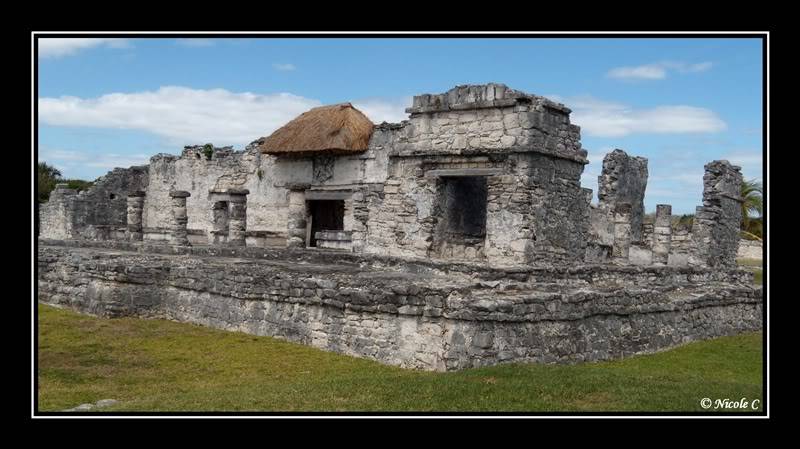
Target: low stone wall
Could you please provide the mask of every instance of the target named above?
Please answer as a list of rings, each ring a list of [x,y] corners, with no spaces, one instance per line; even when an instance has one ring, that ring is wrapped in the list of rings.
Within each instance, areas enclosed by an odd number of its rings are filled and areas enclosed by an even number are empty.
[[[750,240],[740,239],[737,254],[737,258],[742,259],[754,259],[763,260],[763,247],[762,242]]]
[[[463,264],[436,264],[376,257],[258,248],[190,248],[122,242],[38,242],[38,300],[43,302],[105,317],[128,316],[159,317],[225,329],[279,337],[324,349],[410,368],[448,370],[510,362],[572,362],[607,359],[655,351],[689,341],[761,328],[762,319],[761,289],[750,286],[752,274],[742,271],[713,272],[699,269],[663,267],[609,267],[489,269]]]

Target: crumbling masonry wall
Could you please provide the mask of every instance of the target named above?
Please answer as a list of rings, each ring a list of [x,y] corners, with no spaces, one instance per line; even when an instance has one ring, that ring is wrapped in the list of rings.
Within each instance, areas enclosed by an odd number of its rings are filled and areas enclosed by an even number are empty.
[[[621,197],[625,200],[619,201],[620,195],[603,195],[606,202],[590,209],[590,240],[585,260],[589,262],[607,262],[591,252],[597,247],[610,246],[614,249],[613,261],[619,264],[687,266],[735,266],[739,239],[741,219],[741,203],[740,192],[742,180],[740,168],[722,159],[705,165],[703,206],[697,207],[691,231],[683,227],[672,229],[671,205],[658,205],[654,222],[649,220],[642,220],[641,239],[637,242],[632,238],[634,227],[633,214],[619,222],[619,214],[613,214],[609,221],[607,209],[614,203],[616,209],[633,207],[626,199],[632,197],[629,193]],[[646,160],[637,162],[620,150],[615,150],[613,157],[605,157],[600,192],[614,190],[602,184],[604,179],[614,181],[607,184],[618,190],[620,185],[639,186],[632,190],[644,189],[646,182]],[[633,170],[620,170],[619,166],[639,168]],[[628,254],[620,253],[627,248]]]
[[[123,238],[127,224],[127,197],[132,192],[145,189],[148,184],[148,166],[135,166],[128,168],[116,168],[104,176],[97,179],[91,187],[78,193],[64,185],[57,188],[51,194],[50,200],[40,207],[40,234],[41,238],[64,239],[80,238],[95,239]]]

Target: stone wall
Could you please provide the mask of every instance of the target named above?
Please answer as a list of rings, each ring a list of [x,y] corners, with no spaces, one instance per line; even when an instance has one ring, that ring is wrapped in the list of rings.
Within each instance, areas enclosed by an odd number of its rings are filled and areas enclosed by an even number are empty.
[[[755,259],[759,260],[763,259],[763,247],[762,242],[752,240],[740,239],[736,258],[747,259]]]
[[[233,151],[231,147],[222,148],[199,146],[187,146],[180,156],[161,154],[151,157],[150,166],[151,179],[146,191],[143,221],[146,228],[168,228],[171,222],[170,191],[188,191],[190,195],[187,200],[188,229],[209,234],[214,228],[214,204],[208,192],[236,188],[249,190],[247,225],[250,230],[278,231],[285,222],[286,194],[275,188],[275,160],[266,157],[262,158],[260,152],[251,147],[244,151]]]
[[[123,235],[127,224],[127,195],[135,191],[142,190],[148,185],[148,166],[135,166],[128,168],[116,168],[104,176],[97,179],[91,187],[78,193],[62,185],[51,193],[50,200],[40,207],[40,237],[64,239],[70,238],[109,239],[117,238],[120,231]]]
[[[384,188],[382,201],[378,199],[369,219],[366,251],[374,253],[381,252],[398,256],[423,257],[438,257],[446,259],[484,259],[500,265],[582,259],[585,251],[588,210],[579,182],[582,165],[536,153],[518,153],[505,156],[439,156],[435,158],[407,157],[393,159],[389,178]],[[495,174],[487,175],[486,236],[479,244],[460,244],[443,236],[447,177],[437,176],[437,172],[467,175],[481,171]]]
[[[492,264],[547,263],[568,260],[580,260],[584,257],[589,208],[579,182],[587,153],[580,147],[578,127],[569,123],[569,109],[544,98],[517,92],[497,83],[478,86],[460,86],[440,95],[422,95],[414,98],[410,119],[389,130],[395,135],[383,139],[390,141],[388,178],[382,196],[377,198],[367,224],[366,252],[382,252],[398,256],[452,259],[485,260]],[[482,177],[486,179],[487,193],[485,238],[453,237],[447,225],[448,185],[463,177]]]
[[[337,190],[360,191],[368,183],[382,183],[386,176],[387,157],[381,139],[384,135],[376,131],[375,144],[367,151],[358,155],[302,157],[285,157],[261,154],[258,148],[259,141],[254,141],[243,151],[233,151],[230,147],[208,150],[206,146],[187,146],[180,157],[164,154],[151,158],[151,181],[146,192],[144,219],[146,228],[166,228],[170,222],[169,195],[170,190],[182,190],[192,193],[187,200],[188,229],[208,234],[214,230],[214,203],[209,194],[209,190],[246,189],[250,192],[247,198],[247,230],[257,232],[265,232],[287,236],[291,208],[290,191]],[[364,229],[358,229],[354,241],[355,246],[363,246]],[[366,221],[364,217],[355,218],[352,214],[347,218],[362,223]],[[370,195],[353,195],[362,198]],[[305,203],[301,197],[300,205]]]
[[[405,111],[411,114],[395,144],[396,154],[405,156],[441,154],[464,154],[472,151],[523,152],[534,151],[585,163],[586,152],[580,147],[580,128],[569,123],[570,108],[542,97],[528,94],[510,89],[506,85],[490,83],[485,85],[471,85],[459,86],[443,94],[433,95],[427,94],[414,97],[412,107]]]
[[[573,362],[609,359],[658,350],[695,340],[761,328],[761,289],[751,287],[752,274],[738,271],[715,272],[699,269],[626,267],[530,268],[519,270],[488,269],[479,265],[437,264],[429,261],[414,264],[385,257],[365,258],[250,248],[198,248],[118,242],[40,242],[38,257],[38,299],[42,302],[102,316],[160,317],[249,333],[279,337],[325,349],[410,368],[448,370],[510,362]]]

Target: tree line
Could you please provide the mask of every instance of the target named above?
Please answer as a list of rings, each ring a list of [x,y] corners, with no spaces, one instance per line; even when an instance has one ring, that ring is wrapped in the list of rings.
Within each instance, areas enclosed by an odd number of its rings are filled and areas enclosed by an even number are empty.
[[[55,167],[50,165],[45,162],[39,162],[37,166],[37,203],[43,203],[48,201],[51,193],[55,188],[56,184],[65,183],[71,188],[80,191],[85,190],[92,186],[93,182],[77,179],[66,179],[62,177],[62,173]]]

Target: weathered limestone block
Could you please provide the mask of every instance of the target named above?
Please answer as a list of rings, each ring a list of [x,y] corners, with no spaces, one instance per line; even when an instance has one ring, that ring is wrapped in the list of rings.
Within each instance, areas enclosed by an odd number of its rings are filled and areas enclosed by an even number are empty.
[[[671,248],[672,236],[671,213],[671,205],[658,204],[656,210],[656,214],[652,237],[653,265],[667,265]]]
[[[213,203],[212,210],[212,220],[213,226],[212,230],[209,234],[209,243],[211,244],[218,245],[226,242],[229,229],[229,208],[228,201],[217,201]]]
[[[75,204],[77,191],[73,189],[69,189],[67,184],[63,183],[59,183],[51,193],[48,202],[38,206],[39,220],[39,235],[44,238],[59,239],[68,239],[75,237]]]
[[[143,221],[142,216],[144,208],[144,203],[145,191],[136,191],[128,195],[127,200],[127,239],[133,241],[143,241]]]
[[[305,248],[306,244],[306,216],[305,195],[303,190],[289,190],[289,205],[287,227],[287,247],[300,248]]]
[[[631,244],[629,248],[628,262],[632,265],[648,266],[653,264],[653,254],[652,249],[645,245],[639,244]]]
[[[761,241],[757,241],[741,239],[738,247],[737,258],[748,259],[756,259],[760,260],[763,259],[763,246]]]
[[[742,199],[740,195],[742,180],[741,168],[733,165],[724,160],[715,160],[705,166],[703,201],[703,206],[697,207],[691,234],[693,250],[689,258],[689,264],[696,266],[734,266],[738,247],[742,215],[741,210]]]
[[[631,205],[627,203],[618,203],[614,211],[614,240],[612,256],[612,260],[618,264],[628,264],[629,253],[631,242]]]
[[[228,223],[229,231],[227,243],[232,246],[245,246],[246,242],[245,238],[246,230],[247,204],[247,196],[250,192],[245,189],[228,189],[227,192],[230,196],[229,207],[229,219]]]
[[[187,226],[188,220],[186,206],[186,198],[190,196],[190,193],[186,191],[171,191],[170,194],[171,199],[173,223],[172,224],[170,243],[177,245],[189,246],[189,241],[187,235]]]

